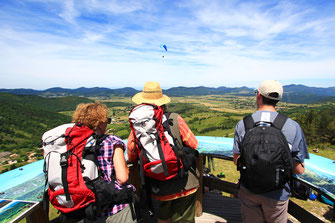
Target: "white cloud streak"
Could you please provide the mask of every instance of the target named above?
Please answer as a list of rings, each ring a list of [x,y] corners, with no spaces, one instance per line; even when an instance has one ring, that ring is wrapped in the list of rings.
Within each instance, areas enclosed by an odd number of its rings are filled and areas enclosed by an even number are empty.
[[[191,86],[205,85],[210,86],[240,86],[270,78],[294,82],[315,79],[334,79],[335,65],[334,45],[335,33],[335,3],[331,2],[327,5],[314,5],[308,1],[280,1],[273,3],[262,1],[172,1],[164,2],[151,0],[141,1],[131,0],[127,1],[69,0],[47,0],[7,1],[0,6],[0,51],[0,75],[2,82],[0,88],[32,87],[41,89],[54,86],[75,87],[103,86],[107,87],[124,86],[141,87],[147,80],[156,80],[169,87],[178,85]],[[168,53],[159,47],[162,42],[168,46]],[[67,78],[67,82],[59,81]]]

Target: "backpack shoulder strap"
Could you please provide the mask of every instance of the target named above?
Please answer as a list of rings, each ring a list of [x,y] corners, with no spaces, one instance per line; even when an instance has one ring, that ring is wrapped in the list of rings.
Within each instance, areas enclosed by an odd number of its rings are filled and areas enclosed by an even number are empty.
[[[276,128],[280,130],[281,130],[285,123],[288,118],[288,117],[282,114],[278,113],[278,114],[274,121],[272,125]]]
[[[178,120],[178,114],[176,113],[170,113],[169,119],[173,120],[172,121],[172,125],[170,125],[171,133],[171,135],[181,144],[179,145],[183,145],[180,134],[180,130]]]
[[[243,122],[245,127],[245,131],[248,132],[246,131],[254,127],[255,122],[254,121],[251,114],[249,115],[248,115],[243,118]]]
[[[96,139],[96,145],[100,147],[101,147],[100,144],[110,135],[106,134],[94,134],[94,138]]]

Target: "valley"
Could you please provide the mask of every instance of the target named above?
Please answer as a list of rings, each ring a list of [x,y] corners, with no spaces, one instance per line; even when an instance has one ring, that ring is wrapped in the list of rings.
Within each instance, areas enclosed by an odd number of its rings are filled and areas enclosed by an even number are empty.
[[[107,106],[109,110],[109,115],[112,119],[112,124],[108,125],[108,133],[117,135],[123,139],[127,139],[130,131],[128,120],[128,116],[131,109],[134,105],[131,100],[131,97],[117,96],[109,97],[78,97],[72,96],[52,98],[47,98],[36,95],[16,95],[5,93],[0,93],[0,98],[2,102],[0,106],[0,117],[2,121],[0,127],[0,171],[4,172],[9,170],[43,158],[41,146],[41,136],[46,131],[61,124],[71,122],[71,116],[78,103],[87,103],[95,101],[99,101]],[[247,114],[253,113],[256,109],[254,96],[229,93],[222,95],[198,95],[178,97],[171,97],[171,103],[168,104],[169,111],[179,113],[185,120],[195,135],[204,136],[233,137],[235,124]],[[331,136],[335,134],[334,111],[335,104],[333,100],[311,104],[297,104],[285,102],[279,102],[277,109],[290,117],[299,121],[305,133],[308,142],[311,149],[316,147],[321,148],[319,154],[335,160],[334,143]],[[321,124],[326,126],[322,127],[324,136],[316,137]],[[320,121],[320,115],[322,112],[323,118],[329,121]]]

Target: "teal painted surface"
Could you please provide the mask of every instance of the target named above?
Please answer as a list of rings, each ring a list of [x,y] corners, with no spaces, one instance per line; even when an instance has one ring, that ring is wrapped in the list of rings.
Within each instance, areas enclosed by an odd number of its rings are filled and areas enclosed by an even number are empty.
[[[21,166],[22,170],[19,168],[0,174],[0,192],[4,191],[13,186],[18,185],[31,179],[34,178],[42,173],[43,173],[43,164],[44,160],[40,160],[33,163],[26,165],[22,167]]]
[[[317,173],[322,177],[326,178],[333,179],[335,180],[335,165],[334,161],[320,156],[314,154],[310,154],[310,159],[306,159],[305,162],[306,168],[312,172]]]
[[[44,185],[43,166],[43,159],[34,163],[23,166],[23,170],[15,169],[2,174],[0,174],[0,192],[5,192],[5,194],[0,195],[0,198],[7,198],[21,200],[30,200],[35,201],[41,198],[41,193],[38,192],[43,190]],[[335,194],[335,164],[332,160],[312,154],[310,154],[310,160],[305,160],[306,172],[300,177],[313,184],[323,188],[332,193]],[[228,156],[232,156],[233,138],[204,136],[196,136],[199,143],[198,149],[200,153],[206,153],[219,154]],[[127,143],[126,139],[124,143]]]
[[[221,154],[219,155],[233,156],[232,150],[233,144],[233,138],[221,137],[201,136],[196,136],[197,139],[199,143],[198,148],[197,148],[200,153]]]

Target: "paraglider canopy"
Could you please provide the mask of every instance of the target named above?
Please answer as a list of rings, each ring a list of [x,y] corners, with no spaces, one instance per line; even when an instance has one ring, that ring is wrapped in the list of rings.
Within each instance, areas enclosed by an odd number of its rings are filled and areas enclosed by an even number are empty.
[[[163,44],[161,44],[160,47],[165,49],[166,52],[167,50],[167,46]]]
[[[167,46],[165,44],[161,44],[160,47],[165,49],[166,52],[167,50]],[[162,58],[164,58],[164,55],[162,55]]]

